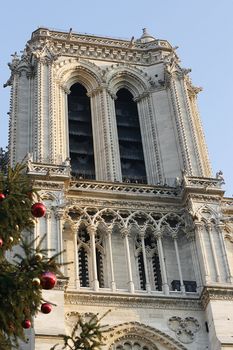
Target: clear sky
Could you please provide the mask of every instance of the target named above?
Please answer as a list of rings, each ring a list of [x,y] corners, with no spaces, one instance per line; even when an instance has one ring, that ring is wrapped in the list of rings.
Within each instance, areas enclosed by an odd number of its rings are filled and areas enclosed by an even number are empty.
[[[26,42],[30,37],[32,31],[41,26],[69,31],[69,27],[78,32],[96,34],[123,38],[140,37],[144,27],[157,38],[166,39],[174,46],[179,46],[178,52],[183,67],[192,68],[191,77],[194,85],[205,88],[199,95],[199,108],[204,128],[214,175],[220,169],[224,172],[226,195],[231,197],[233,193],[233,120],[232,116],[233,88],[233,46],[232,42],[233,30],[233,0],[197,0],[193,1],[181,0],[119,0],[115,1],[107,0],[92,0],[86,1],[70,0],[10,1],[2,0],[0,14],[0,146],[6,146],[8,133],[9,87],[4,89],[2,87],[9,77],[9,71],[7,65],[13,52],[23,50]]]

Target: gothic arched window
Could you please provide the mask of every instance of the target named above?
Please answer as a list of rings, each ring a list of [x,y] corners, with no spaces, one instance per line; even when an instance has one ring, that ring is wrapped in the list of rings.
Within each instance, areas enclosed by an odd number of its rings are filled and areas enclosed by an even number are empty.
[[[101,288],[105,287],[104,272],[104,258],[103,235],[99,232],[97,230],[96,241],[96,260],[97,276],[99,283],[99,287]]]
[[[80,287],[88,287],[90,286],[89,281],[89,246],[88,248],[89,240],[89,236],[85,227],[81,227],[78,232],[78,261],[79,273]]]
[[[93,141],[92,128],[91,115],[90,100],[85,89],[80,83],[76,83],[70,87],[70,93],[68,96],[68,110],[69,132],[69,144],[71,164],[72,174],[75,176],[87,178],[95,178],[95,169],[94,156]]]
[[[116,117],[118,134],[119,145],[121,166],[122,177],[123,181],[146,183],[147,182],[146,175],[146,171],[143,150],[139,119],[137,107],[137,103],[133,99],[132,95],[127,89],[123,88],[117,92],[117,98],[115,102]]]
[[[147,282],[150,286],[151,290],[155,290],[162,291],[162,281],[160,268],[160,264],[157,247],[157,243],[155,239],[152,234],[146,233],[145,237],[141,237],[138,235],[136,242],[136,251],[137,263],[139,279],[140,289],[145,290]],[[142,240],[144,240],[144,245],[145,249],[143,254],[143,247]],[[148,277],[148,282],[146,279],[146,274]],[[145,257],[142,255],[145,254]],[[146,273],[147,270],[147,275]]]
[[[79,273],[80,287],[90,287],[90,281],[92,281],[94,277],[93,264],[93,257],[94,255],[91,246],[91,241],[90,236],[86,227],[85,224],[81,224],[80,228],[79,228],[77,236],[78,254],[78,267]],[[98,230],[95,239],[95,255],[96,259],[95,261],[97,276],[99,283],[99,287],[101,288],[105,287],[106,282],[104,278],[104,244],[103,235]]]

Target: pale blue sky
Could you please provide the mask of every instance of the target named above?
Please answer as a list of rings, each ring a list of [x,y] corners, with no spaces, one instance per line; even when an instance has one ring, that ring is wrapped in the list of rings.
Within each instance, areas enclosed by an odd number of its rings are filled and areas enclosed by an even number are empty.
[[[7,142],[7,131],[9,103],[9,88],[3,89],[3,85],[9,77],[9,71],[7,65],[13,52],[23,50],[26,42],[30,37],[32,31],[41,26],[58,29],[67,30],[72,27],[74,31],[125,38],[140,37],[142,28],[147,27],[149,32],[157,38],[166,39],[174,46],[179,46],[177,52],[180,56],[183,67],[192,68],[191,77],[195,86],[201,86],[205,89],[199,94],[199,108],[202,119],[214,175],[220,169],[224,172],[226,193],[230,197],[233,193],[233,122],[232,113],[233,91],[232,85],[233,79],[233,46],[232,42],[233,30],[233,0],[227,0],[218,1],[214,0],[152,0],[123,0],[113,1],[102,0],[76,1],[47,0],[33,1],[25,0],[8,2],[3,0],[1,5],[0,22],[0,146],[5,146]]]

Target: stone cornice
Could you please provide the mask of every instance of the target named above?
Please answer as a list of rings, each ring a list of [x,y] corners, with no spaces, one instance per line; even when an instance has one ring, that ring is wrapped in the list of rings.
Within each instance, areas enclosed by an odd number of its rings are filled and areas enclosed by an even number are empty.
[[[164,309],[195,310],[202,310],[201,304],[198,298],[166,297],[164,295],[152,296],[133,295],[125,294],[125,295],[101,293],[94,293],[76,292],[67,291],[65,294],[65,305],[87,305],[104,306],[108,305],[110,309],[112,307],[137,308],[153,308]]]
[[[225,286],[205,286],[203,290],[200,299],[203,307],[205,310],[210,301],[217,300],[233,301],[233,287]]]
[[[92,35],[75,33],[73,32],[64,32],[52,30],[45,28],[40,28],[35,31],[32,34],[31,40],[28,41],[28,44],[31,48],[41,46],[50,43],[53,47],[54,52],[59,55],[70,56],[74,56],[104,60],[115,62],[123,61],[143,65],[149,65],[161,62],[169,54],[174,51],[171,45],[165,40],[158,40],[156,39],[152,41],[144,43],[139,40],[127,40],[96,36]]]

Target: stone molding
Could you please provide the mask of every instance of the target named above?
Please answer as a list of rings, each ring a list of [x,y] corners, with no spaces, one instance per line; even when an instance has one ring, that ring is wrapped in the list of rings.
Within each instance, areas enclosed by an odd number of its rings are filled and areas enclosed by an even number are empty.
[[[106,61],[117,62],[122,61],[137,65],[149,65],[161,62],[169,53],[173,52],[173,49],[169,43],[165,40],[154,40],[148,43],[143,43],[139,40],[121,40],[117,39],[100,37],[92,35],[72,33],[67,33],[49,30],[44,28],[40,28],[34,32],[33,32],[31,40],[28,41],[28,46],[32,49],[42,50],[44,45],[48,45],[52,46],[54,54],[74,56],[77,56],[90,59],[94,59]],[[150,55],[148,52],[149,49]]]
[[[65,297],[65,305],[87,305],[104,306],[108,305],[110,309],[112,307],[137,308],[147,308],[145,309],[154,308],[170,310],[188,310],[186,309],[198,311],[203,310],[199,299],[190,298],[172,297],[166,297],[163,295],[150,296],[137,295],[121,294],[105,293],[94,293],[91,290],[90,293],[80,291],[80,290],[75,293],[71,291],[67,290]]]
[[[229,287],[229,285],[225,285],[224,288],[221,284],[221,286],[205,286],[202,292],[200,299],[203,309],[207,309],[206,308],[211,301],[216,300],[221,300],[233,302],[233,287]]]
[[[141,342],[145,342],[145,345],[149,346],[149,349],[154,350],[158,349],[156,344],[160,344],[164,346],[169,350],[187,350],[187,348],[167,334],[158,329],[149,326],[138,322],[127,322],[111,327],[104,332],[104,340],[109,350],[114,350],[113,345],[117,342],[125,339],[129,339],[140,340]]]

